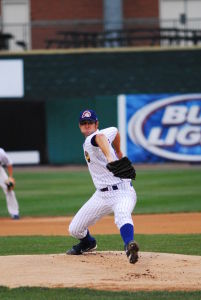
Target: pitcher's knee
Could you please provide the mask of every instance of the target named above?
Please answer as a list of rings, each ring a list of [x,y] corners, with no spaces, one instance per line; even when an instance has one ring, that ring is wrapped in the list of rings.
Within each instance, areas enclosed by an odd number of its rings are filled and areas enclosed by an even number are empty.
[[[71,223],[69,226],[69,231],[70,235],[76,238],[78,237],[79,233],[78,232],[78,228],[75,227],[74,224]]]
[[[128,223],[129,224],[133,225],[133,222],[131,217],[129,216],[119,219],[120,218],[115,218],[115,223],[119,229],[124,225]]]

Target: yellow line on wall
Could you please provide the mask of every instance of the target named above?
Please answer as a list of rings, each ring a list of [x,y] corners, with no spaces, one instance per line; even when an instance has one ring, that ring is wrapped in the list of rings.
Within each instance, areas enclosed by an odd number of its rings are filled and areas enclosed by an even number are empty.
[[[18,56],[31,55],[50,55],[57,54],[55,55],[65,54],[69,54],[98,53],[129,52],[153,52],[174,51],[194,51],[201,50],[201,46],[196,46],[188,47],[190,46],[183,47],[185,46],[179,47],[178,46],[172,47],[174,46],[168,47],[153,46],[151,47],[132,47],[100,48],[91,48],[69,49],[44,49],[32,50],[16,52],[2,51],[0,51],[0,57],[3,56],[13,56],[20,55]]]

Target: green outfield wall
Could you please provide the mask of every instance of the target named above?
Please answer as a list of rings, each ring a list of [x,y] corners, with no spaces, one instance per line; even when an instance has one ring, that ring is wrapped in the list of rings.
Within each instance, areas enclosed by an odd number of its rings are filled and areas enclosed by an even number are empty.
[[[112,96],[98,97],[98,96],[91,99],[83,99],[79,98],[69,99],[67,102],[66,99],[54,101],[48,101],[46,104],[47,132],[47,137],[49,153],[49,160],[51,163],[58,164],[68,163],[71,164],[79,164],[84,162],[84,158],[82,145],[84,141],[84,139],[81,134],[78,126],[78,122],[80,110],[88,108],[94,109],[97,113],[98,117],[100,121],[100,128],[108,127],[112,124],[117,127],[117,117],[116,96]]]
[[[192,93],[201,92],[201,48],[158,49],[152,48],[150,49],[116,49],[76,51],[38,52],[31,52],[15,54],[0,53],[0,59],[9,59],[22,58],[24,62],[24,97],[21,99],[0,99],[0,109],[1,107],[1,100],[6,101],[12,106],[13,101],[22,102],[32,102],[45,103],[45,112],[44,118],[46,137],[43,145],[45,158],[43,162],[55,164],[76,163],[81,163],[84,161],[82,157],[82,138],[77,125],[78,117],[80,110],[88,107],[96,110],[100,120],[100,128],[112,125],[117,126],[117,109],[116,96],[120,94],[187,93]],[[15,135],[20,137],[20,133],[16,130]],[[11,121],[9,126],[16,127]],[[9,137],[5,136],[4,145]],[[23,119],[23,111],[20,119]],[[9,117],[9,107],[7,113]]]

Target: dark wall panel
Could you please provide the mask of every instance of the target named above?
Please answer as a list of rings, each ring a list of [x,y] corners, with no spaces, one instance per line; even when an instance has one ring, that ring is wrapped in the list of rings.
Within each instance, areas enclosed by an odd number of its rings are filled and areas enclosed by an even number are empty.
[[[99,129],[111,126],[117,126],[117,118],[116,113],[117,109],[116,104],[116,97],[97,97],[93,99],[68,99],[68,101],[63,100],[57,101],[51,101],[47,102],[46,107],[48,129],[47,133],[48,137],[49,162],[54,164],[71,163],[77,164],[84,163],[83,150],[82,145],[84,141],[84,138],[81,134],[78,126],[79,114],[81,110],[88,109],[94,109],[98,115],[100,126],[99,124]]]
[[[0,117],[1,139],[0,147],[4,148],[7,151],[15,151],[38,150],[40,153],[42,162],[47,162],[46,145],[46,139],[45,116],[45,108],[44,103],[37,102],[11,101],[7,100],[5,101],[0,101]]]
[[[196,50],[174,50],[130,52],[88,53],[77,54],[43,55],[33,55],[24,57],[25,69],[25,97],[31,99],[52,99],[56,100],[66,98],[92,98],[98,95],[104,96],[109,95],[141,93],[162,93],[166,92],[171,93],[179,92],[183,93],[194,92],[200,92],[201,88],[200,74],[201,72],[201,49]]]

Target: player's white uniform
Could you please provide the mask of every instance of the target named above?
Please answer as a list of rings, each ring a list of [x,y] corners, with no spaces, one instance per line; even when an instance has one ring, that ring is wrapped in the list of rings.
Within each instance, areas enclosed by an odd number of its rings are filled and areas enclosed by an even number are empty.
[[[14,191],[8,191],[7,187],[5,183],[5,182],[8,177],[7,173],[6,172],[3,167],[3,166],[7,166],[12,164],[12,162],[11,160],[6,153],[1,147],[0,150],[0,185],[3,190],[4,194],[5,193],[8,211],[11,216],[15,215],[19,215],[19,208],[18,204]]]
[[[81,208],[74,217],[69,227],[69,231],[71,235],[79,239],[81,239],[85,237],[87,233],[87,228],[91,225],[95,224],[100,218],[113,212],[115,217],[115,223],[119,229],[125,224],[129,223],[129,224],[133,225],[131,214],[136,204],[136,193],[131,183],[131,179],[123,179],[116,177],[106,168],[107,160],[101,149],[99,147],[92,145],[93,136],[99,133],[103,133],[108,139],[110,146],[110,150],[115,161],[118,159],[112,146],[112,143],[116,136],[118,128],[112,127],[101,130],[98,130],[86,138],[85,142],[83,146],[85,156],[92,179],[96,188],[96,191],[93,195]],[[105,189],[105,191],[101,191],[101,189]]]

